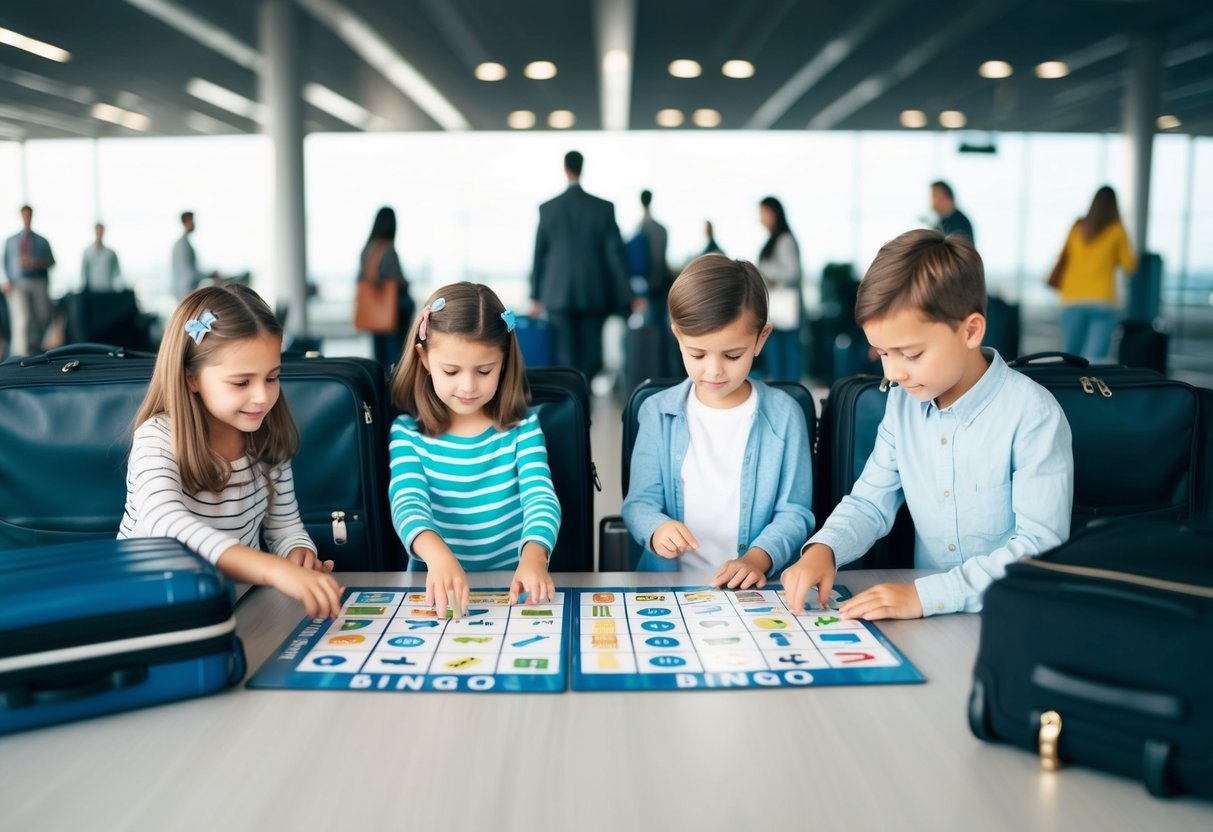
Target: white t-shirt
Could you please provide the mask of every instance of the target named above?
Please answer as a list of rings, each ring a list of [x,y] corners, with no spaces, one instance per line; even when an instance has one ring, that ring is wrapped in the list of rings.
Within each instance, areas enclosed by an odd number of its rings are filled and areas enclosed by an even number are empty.
[[[739,405],[726,409],[710,408],[698,401],[693,384],[687,398],[686,409],[690,438],[680,475],[685,507],[684,522],[700,545],[699,549],[686,552],[680,557],[682,570],[716,570],[724,563],[739,556],[737,551],[740,516],[740,479],[747,440],[756,411],[757,397],[751,384],[749,397]]]

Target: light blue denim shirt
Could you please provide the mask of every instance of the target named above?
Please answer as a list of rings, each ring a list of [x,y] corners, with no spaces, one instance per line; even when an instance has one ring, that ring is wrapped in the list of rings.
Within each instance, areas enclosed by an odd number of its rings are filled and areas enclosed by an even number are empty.
[[[908,505],[915,526],[915,567],[948,571],[918,579],[915,583],[924,614],[980,611],[983,591],[1004,573],[1007,565],[1025,555],[1035,555],[1054,547],[1069,537],[1073,489],[1073,462],[1070,427],[1060,406],[1046,389],[1007,366],[994,350],[983,349],[991,364],[975,385],[948,408],[941,410],[932,402],[918,402],[900,388],[891,388],[873,452],[858,481],[809,543],[824,543],[833,549],[838,567],[858,558],[890,530],[902,501]]]
[[[755,416],[746,441],[740,481],[740,509],[737,557],[756,546],[769,554],[773,563],[771,574],[776,574],[790,562],[816,523],[812,511],[812,464],[804,413],[794,399],[781,391],[751,380],[757,399]],[[689,380],[653,396],[641,406],[638,436],[633,450],[629,491],[621,510],[630,533],[646,549],[638,568],[642,571],[679,571],[680,560],[659,557],[648,547],[654,531],[665,521],[685,518],[684,499],[680,475],[690,438],[685,404],[693,382]]]

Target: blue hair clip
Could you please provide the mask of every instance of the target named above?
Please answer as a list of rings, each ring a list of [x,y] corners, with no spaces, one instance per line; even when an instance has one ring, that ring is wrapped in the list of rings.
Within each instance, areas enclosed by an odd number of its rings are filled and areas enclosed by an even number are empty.
[[[191,319],[186,322],[185,327],[186,334],[193,338],[196,344],[200,344],[204,336],[208,333],[212,331],[212,323],[218,319],[209,308],[203,310],[198,319]]]
[[[509,310],[501,312],[500,316],[506,325],[507,329],[507,332],[513,332],[516,324],[516,318],[514,312]]]

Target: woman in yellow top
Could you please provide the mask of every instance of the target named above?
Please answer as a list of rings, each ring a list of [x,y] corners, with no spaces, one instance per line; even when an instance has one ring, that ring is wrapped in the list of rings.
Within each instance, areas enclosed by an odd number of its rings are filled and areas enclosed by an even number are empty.
[[[1108,357],[1111,336],[1118,319],[1118,301],[1115,277],[1118,264],[1127,274],[1135,271],[1137,263],[1125,229],[1121,222],[1115,192],[1111,187],[1103,186],[1096,193],[1087,215],[1073,225],[1062,253],[1064,260],[1060,288],[1060,299],[1063,306],[1061,326],[1065,352],[1081,355],[1093,361]]]

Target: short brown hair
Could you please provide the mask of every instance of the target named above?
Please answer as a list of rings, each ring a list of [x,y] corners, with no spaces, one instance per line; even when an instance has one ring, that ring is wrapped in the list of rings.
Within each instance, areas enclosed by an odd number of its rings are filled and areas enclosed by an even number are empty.
[[[441,287],[432,294],[424,307],[428,309],[440,298],[445,302],[441,309],[428,313],[427,340],[431,333],[441,333],[499,347],[503,354],[503,364],[497,390],[485,407],[495,425],[503,430],[513,427],[525,417],[530,398],[524,363],[515,333],[502,317],[505,307],[491,288],[482,284],[460,282]],[[439,436],[450,427],[450,411],[438,397],[420,356],[418,347],[425,349],[427,344],[419,336],[420,325],[425,315],[424,309],[414,322],[391,386],[392,401],[400,410],[415,417],[422,431],[429,436]]]
[[[253,289],[241,284],[225,284],[195,289],[177,307],[169,321],[160,346],[149,387],[133,423],[136,428],[152,417],[163,413],[170,420],[174,453],[185,492],[193,495],[200,491],[221,492],[227,485],[232,470],[228,459],[211,448],[205,409],[200,397],[189,391],[187,372],[197,376],[202,368],[216,362],[220,351],[234,343],[266,334],[281,340],[283,328],[267,304]],[[284,397],[282,393],[257,430],[246,435],[246,454],[266,477],[272,491],[273,483],[268,470],[285,463],[300,450],[300,436]],[[198,320],[207,309],[215,316],[210,329],[197,342],[186,330],[187,321]]]
[[[916,309],[928,319],[955,326],[974,313],[985,315],[987,299],[982,259],[969,239],[962,234],[945,235],[935,230],[919,229],[903,233],[882,246],[859,286],[855,310],[856,321],[862,326],[868,321],[881,318],[902,309]]]
[[[752,314],[756,331],[760,332],[767,324],[768,296],[766,285],[757,268],[748,261],[731,259],[721,254],[705,254],[693,260],[672,284],[668,297],[670,320],[679,331],[690,336],[700,336],[723,329],[748,311]]]

